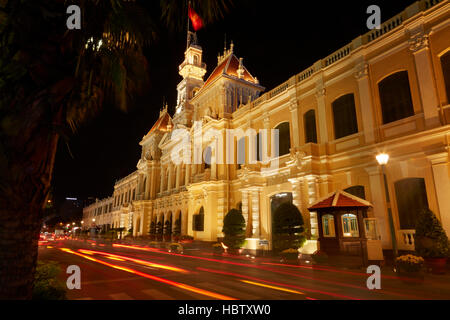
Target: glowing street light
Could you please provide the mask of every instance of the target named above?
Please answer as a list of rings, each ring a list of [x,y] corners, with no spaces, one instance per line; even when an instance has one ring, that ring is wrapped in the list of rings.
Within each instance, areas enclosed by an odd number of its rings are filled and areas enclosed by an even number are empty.
[[[377,161],[379,164],[380,165],[386,165],[388,163],[389,159],[389,155],[385,153],[381,153],[376,156]]]
[[[394,257],[394,261],[398,254],[396,235],[394,224],[391,207],[390,200],[387,178],[385,170],[385,167],[389,160],[389,155],[385,153],[381,153],[376,156],[376,159],[380,166],[381,166],[384,182],[385,191],[386,203],[388,214],[390,228],[392,245],[393,253]]]

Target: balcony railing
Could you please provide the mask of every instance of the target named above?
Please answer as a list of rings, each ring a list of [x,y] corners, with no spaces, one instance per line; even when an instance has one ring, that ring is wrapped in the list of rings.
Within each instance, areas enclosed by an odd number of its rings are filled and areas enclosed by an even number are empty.
[[[415,246],[414,237],[415,231],[416,230],[413,229],[409,230],[398,230],[397,234],[398,248],[401,250],[415,251]]]

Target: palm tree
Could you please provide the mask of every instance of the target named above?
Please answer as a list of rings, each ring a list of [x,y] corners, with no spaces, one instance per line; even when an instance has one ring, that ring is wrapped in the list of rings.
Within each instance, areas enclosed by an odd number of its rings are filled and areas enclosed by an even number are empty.
[[[80,6],[82,13],[82,29],[70,31],[66,29],[66,0],[2,0],[0,4],[0,299],[30,299],[37,257],[37,245],[44,207],[50,190],[57,146],[59,138],[65,138],[82,123],[97,115],[104,105],[112,105],[124,110],[133,102],[133,98],[147,86],[147,61],[142,49],[153,42],[158,34],[160,18],[175,29],[180,26],[180,17],[186,17],[187,5],[184,1],[173,0],[161,1],[155,11],[153,2],[142,0],[79,0],[70,2]],[[204,18],[205,24],[218,19],[227,10],[231,0],[192,0],[192,6]]]

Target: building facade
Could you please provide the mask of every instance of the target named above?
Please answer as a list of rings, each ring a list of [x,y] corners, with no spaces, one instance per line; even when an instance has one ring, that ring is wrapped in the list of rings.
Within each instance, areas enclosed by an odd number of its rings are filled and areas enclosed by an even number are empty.
[[[222,236],[223,218],[230,209],[241,207],[247,226],[247,246],[256,249],[271,249],[272,212],[284,201],[290,201],[301,210],[311,240],[318,236],[317,213],[306,210],[311,204],[337,190],[343,190],[371,202],[368,216],[377,218],[383,249],[391,249],[391,237],[382,174],[375,157],[381,151],[390,155],[386,170],[396,235],[400,250],[414,250],[414,227],[419,209],[426,206],[433,210],[450,236],[450,1],[421,0],[415,3],[376,29],[370,31],[264,94],[264,89],[236,55],[232,44],[218,59],[217,68],[205,79],[206,67],[202,60],[203,51],[192,33],[179,73],[183,77],[177,87],[178,97],[175,115],[171,116],[165,106],[160,112],[159,119],[140,142],[142,153],[135,172],[115,183],[113,196],[111,210],[96,217],[96,223],[131,229],[134,236],[147,236],[151,233],[172,232],[176,229],[199,240],[215,241]],[[96,203],[85,209],[85,220],[89,220]],[[262,129],[278,133],[264,136]],[[178,156],[185,161],[174,161],[174,155]]]

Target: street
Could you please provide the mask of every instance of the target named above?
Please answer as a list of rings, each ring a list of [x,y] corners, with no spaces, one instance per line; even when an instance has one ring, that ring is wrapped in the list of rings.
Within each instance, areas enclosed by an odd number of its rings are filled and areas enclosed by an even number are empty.
[[[322,266],[294,265],[283,264],[272,258],[262,257],[220,255],[196,249],[185,249],[182,254],[148,246],[127,244],[106,244],[91,240],[61,240],[47,243],[39,246],[39,259],[58,261],[62,267],[61,280],[65,283],[70,274],[66,274],[66,270],[69,265],[78,265],[81,271],[81,289],[67,290],[68,299],[73,300],[207,300],[211,299],[228,300],[311,300],[348,299],[352,300],[367,299],[450,299],[449,276],[426,275],[425,283],[418,283],[413,279],[401,280],[393,273],[382,271],[381,280],[381,289],[369,290],[365,284],[369,275],[362,270],[348,270]]]

